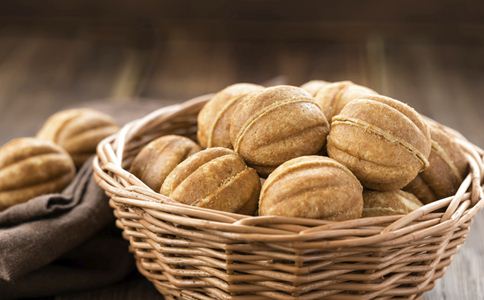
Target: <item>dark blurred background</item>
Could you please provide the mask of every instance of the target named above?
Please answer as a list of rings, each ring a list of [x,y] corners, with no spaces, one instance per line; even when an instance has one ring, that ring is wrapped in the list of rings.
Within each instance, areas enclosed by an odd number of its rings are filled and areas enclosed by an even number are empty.
[[[259,83],[269,81],[299,85],[311,79],[338,80],[351,80],[408,103],[421,112],[464,133],[474,143],[484,147],[484,1],[423,0],[365,1],[224,1],[84,0],[60,1],[0,1],[0,145],[12,137],[33,134],[45,118],[57,110],[67,107],[89,105],[101,101],[121,107],[142,101],[154,108],[185,100],[198,95],[219,90],[229,84],[241,81]],[[464,248],[465,256],[459,256],[453,272],[429,295],[435,299],[478,299],[464,294],[483,289],[484,243],[475,235],[469,243],[475,243],[474,248]],[[461,283],[463,276],[470,278]]]

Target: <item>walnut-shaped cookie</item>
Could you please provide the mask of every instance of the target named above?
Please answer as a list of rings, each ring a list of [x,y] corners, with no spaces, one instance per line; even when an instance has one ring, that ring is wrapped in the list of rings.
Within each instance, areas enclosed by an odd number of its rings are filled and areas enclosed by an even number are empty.
[[[366,190],[363,193],[364,204],[363,209],[363,217],[368,217],[394,215],[407,214],[419,208],[423,205],[413,194],[399,190],[383,192]]]
[[[307,82],[302,85],[301,84],[301,88],[307,91],[310,95],[314,97],[320,89],[332,83],[326,81],[320,80],[312,80],[308,82]]]
[[[241,155],[248,165],[253,167],[263,176],[267,175],[278,166],[286,161],[299,156],[317,154],[326,143],[326,137],[329,131],[329,124],[321,111],[309,93],[300,88],[291,86],[274,86],[252,94],[237,106],[237,113],[233,115],[230,130],[230,136],[235,151]]]
[[[346,220],[360,218],[362,214],[363,204],[362,192],[363,188],[355,176],[346,167],[334,160],[324,156],[303,156],[288,161],[281,165],[269,175],[262,187],[259,204],[259,215],[270,215],[311,218],[329,220]]]
[[[181,163],[168,175],[163,184],[161,190],[162,194],[182,203],[200,207],[213,209],[230,212],[237,212],[252,215],[256,211],[260,189],[260,180],[255,170],[246,166],[243,160],[233,151],[227,148],[215,147],[203,150],[192,155]]]
[[[61,111],[49,117],[37,135],[38,138],[50,140],[64,148],[71,156],[77,168],[78,168],[91,156],[95,154],[97,145],[101,140],[117,131],[118,127],[110,116],[95,110],[84,108],[72,109]]]
[[[210,147],[219,147],[232,148],[230,137],[230,121],[237,105],[247,94],[252,92],[262,90],[263,86],[247,83],[238,83],[229,86],[214,95],[210,101],[203,107],[198,116],[198,126],[197,135],[200,145],[205,148]]]
[[[16,204],[24,202],[32,198],[45,194],[60,192],[71,182],[75,175],[75,166],[70,156],[60,147],[48,141],[32,138],[18,138],[12,140],[0,148],[0,211]]]
[[[465,176],[467,169],[467,161],[463,152],[459,145],[438,125],[429,123],[432,141],[432,147],[429,159],[429,166],[403,189],[414,194],[425,204],[450,196],[456,193]]]
[[[318,89],[315,95],[314,94],[315,101],[321,108],[327,119],[331,121],[332,117],[339,113],[343,108],[347,104],[351,101],[367,95],[377,95],[376,92],[368,88],[354,83],[350,81],[339,81],[341,82],[336,82],[325,85]]]
[[[181,162],[191,155],[201,150],[200,146],[188,138],[182,136],[172,135],[167,135],[154,140],[145,146],[136,156],[131,165],[130,172],[141,180],[152,189],[158,192],[160,189],[163,182],[170,172]]]
[[[374,95],[352,101],[346,105],[340,113],[332,119],[331,128],[328,138],[327,150],[330,157],[338,161],[350,169],[362,183],[365,187],[375,190],[385,191],[400,189],[404,187],[429,165],[428,158],[430,154],[431,146],[430,132],[426,123],[418,113],[409,106],[399,101],[384,96]]]

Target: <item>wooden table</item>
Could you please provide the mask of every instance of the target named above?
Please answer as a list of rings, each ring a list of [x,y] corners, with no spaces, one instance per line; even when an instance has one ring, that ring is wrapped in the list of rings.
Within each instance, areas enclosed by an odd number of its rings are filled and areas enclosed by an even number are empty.
[[[296,39],[256,39],[210,38],[210,31],[206,29],[204,38],[196,38],[186,30],[197,26],[175,28],[169,31],[142,28],[142,39],[128,29],[126,33],[118,28],[69,27],[51,30],[58,24],[37,27],[27,26],[14,26],[9,23],[0,28],[0,145],[14,137],[32,135],[49,114],[65,107],[81,106],[94,100],[125,105],[148,98],[153,99],[153,107],[168,105],[203,93],[216,91],[233,82],[246,81],[259,83],[281,75],[275,82],[298,84],[315,78],[333,81],[347,79],[370,87],[382,93],[407,102],[420,112],[460,131],[477,145],[484,146],[484,45],[481,39],[447,40],[428,38],[407,34],[399,40],[389,35],[368,34],[364,38]],[[425,295],[425,299],[458,299],[465,300],[484,299],[484,211],[476,217],[466,244],[461,248],[443,279],[439,280],[435,289]],[[110,288],[81,294],[58,296],[62,299],[131,299],[137,290],[144,292],[147,298],[156,298],[157,294],[142,278]]]

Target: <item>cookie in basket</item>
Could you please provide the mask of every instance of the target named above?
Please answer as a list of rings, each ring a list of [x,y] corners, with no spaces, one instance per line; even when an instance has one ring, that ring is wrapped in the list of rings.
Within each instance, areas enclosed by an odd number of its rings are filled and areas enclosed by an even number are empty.
[[[218,147],[233,148],[230,139],[230,121],[233,114],[238,103],[243,100],[244,96],[252,92],[262,90],[263,86],[246,83],[238,83],[229,86],[214,95],[208,103],[204,105],[198,116],[198,126],[197,135],[200,145],[205,148],[210,147]]]
[[[270,215],[311,218],[329,220],[344,220],[360,218],[362,214],[363,204],[362,192],[363,188],[355,176],[346,167],[334,160],[324,156],[304,156],[287,161],[272,172],[264,183],[261,192],[259,204],[259,215]]]
[[[154,140],[146,145],[136,156],[131,165],[130,172],[141,180],[152,189],[158,192],[160,189],[163,182],[170,172],[181,162],[191,155],[201,150],[200,146],[188,138],[182,136],[172,135],[167,135]]]
[[[320,80],[313,80],[309,81],[300,86],[303,89],[307,91],[310,95],[314,97],[320,89],[330,84],[331,84],[331,82]]]
[[[237,106],[237,113],[233,115],[230,127],[230,137],[235,151],[246,161],[248,165],[254,167],[262,176],[266,176],[278,166],[286,161],[299,156],[318,154],[326,143],[326,137],[329,131],[329,125],[325,117],[309,93],[301,88],[289,86],[274,86],[253,94]]]
[[[315,93],[314,97],[317,104],[318,104],[328,120],[332,120],[333,116],[337,115],[343,108],[347,104],[351,101],[368,95],[377,95],[378,93],[366,87],[354,83],[350,81],[341,81],[328,84],[323,86]]]
[[[438,125],[433,123],[429,123],[432,140],[432,147],[429,159],[429,166],[403,189],[414,194],[425,204],[450,196],[456,193],[459,187],[462,182],[467,171],[467,161],[463,151],[457,143]]]
[[[383,192],[366,190],[363,193],[364,204],[363,211],[363,217],[368,217],[392,215],[407,214],[423,205],[419,200],[419,199],[412,194],[401,190]]]
[[[259,177],[254,169],[247,167],[243,160],[233,151],[226,148],[216,147],[203,150],[192,155],[177,166],[173,170],[167,177],[164,182],[161,189],[161,193],[176,201],[195,206],[230,212],[235,212],[252,215],[256,211],[260,188],[260,181]]]
[[[362,183],[367,188],[384,191],[400,189],[404,187],[429,165],[428,159],[431,148],[431,141],[429,128],[420,115],[411,107],[401,102],[388,97],[377,95],[368,95],[363,98],[354,100],[347,104],[339,114],[332,119],[327,148],[329,156],[338,161],[350,169]]]

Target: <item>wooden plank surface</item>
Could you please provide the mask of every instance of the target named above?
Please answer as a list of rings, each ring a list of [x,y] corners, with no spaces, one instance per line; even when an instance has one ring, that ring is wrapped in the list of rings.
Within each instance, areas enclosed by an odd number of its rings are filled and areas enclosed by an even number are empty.
[[[479,41],[472,43],[445,43],[441,40],[406,39],[401,41],[373,34],[364,39],[345,41],[310,40],[306,41],[262,40],[255,41],[227,39],[194,39],[187,31],[178,29],[137,39],[101,36],[80,30],[53,34],[38,30],[26,31],[0,26],[0,145],[14,137],[34,134],[46,117],[64,107],[81,106],[101,98],[105,106],[112,102],[121,105],[150,98],[153,108],[178,102],[203,93],[216,91],[233,82],[247,81],[260,83],[276,76],[283,75],[288,84],[300,84],[315,77],[333,81],[347,79],[369,86],[383,93],[405,101],[421,112],[460,131],[477,145],[484,146],[483,122],[484,104],[484,44]],[[484,298],[484,242],[481,238],[484,232],[484,212],[480,212],[474,223],[469,238],[436,288],[425,295],[425,299],[456,299],[471,300]],[[141,277],[118,286],[85,293],[59,296],[58,299],[134,299],[137,292],[142,292],[145,299],[158,298],[157,294]]]

